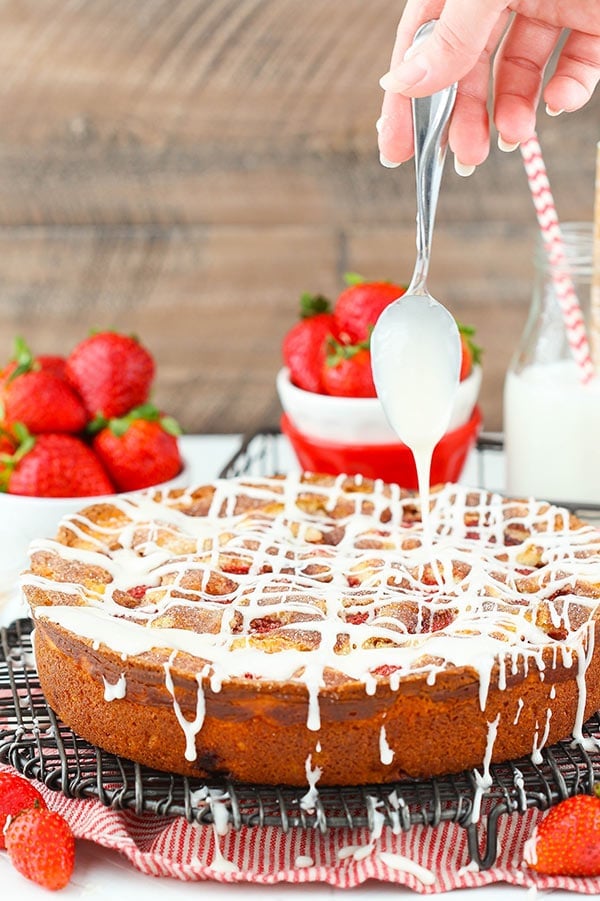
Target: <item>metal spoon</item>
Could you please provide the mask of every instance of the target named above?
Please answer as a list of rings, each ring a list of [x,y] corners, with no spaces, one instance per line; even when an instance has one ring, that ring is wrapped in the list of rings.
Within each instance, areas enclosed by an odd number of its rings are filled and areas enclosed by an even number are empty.
[[[417,258],[412,278],[406,293],[386,308],[377,321],[371,337],[372,368],[376,390],[390,424],[402,441],[413,450],[419,474],[420,487],[429,486],[429,468],[434,447],[446,431],[459,381],[461,358],[461,341],[456,323],[449,311],[430,295],[426,286],[433,228],[448,139],[448,124],[455,100],[457,85],[455,84],[431,96],[412,99],[417,197]],[[436,22],[428,22],[418,30],[412,46],[419,43],[430,34]]]

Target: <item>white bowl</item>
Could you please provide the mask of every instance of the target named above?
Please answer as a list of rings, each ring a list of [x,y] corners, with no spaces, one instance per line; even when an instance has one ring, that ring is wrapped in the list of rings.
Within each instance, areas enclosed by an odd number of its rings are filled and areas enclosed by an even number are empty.
[[[296,428],[308,436],[328,441],[366,445],[398,443],[399,439],[389,424],[378,398],[359,398],[337,397],[310,392],[297,387],[291,382],[288,369],[284,367],[277,373],[276,384],[281,405]],[[451,416],[448,431],[453,431],[466,423],[470,418],[478,399],[482,374],[480,366],[475,366],[469,377],[460,383]]]

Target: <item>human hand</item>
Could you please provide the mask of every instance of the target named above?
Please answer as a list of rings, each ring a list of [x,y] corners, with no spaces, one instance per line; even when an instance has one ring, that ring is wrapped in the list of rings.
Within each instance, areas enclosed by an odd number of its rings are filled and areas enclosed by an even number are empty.
[[[543,89],[543,97],[549,116],[579,109],[589,100],[600,77],[600,0],[430,0],[407,0],[398,29],[389,72],[380,80],[385,91],[381,117],[378,121],[379,142],[382,164],[393,167],[413,156],[412,124],[410,97],[427,96],[458,80],[458,91],[449,133],[449,144],[455,156],[455,169],[465,176],[486,159],[489,151],[490,127],[487,105],[491,82],[493,118],[501,150],[512,150],[533,135],[545,68],[564,30],[570,30],[560,51],[555,71]],[[432,34],[409,59],[403,59],[419,26],[432,18],[439,20]]]

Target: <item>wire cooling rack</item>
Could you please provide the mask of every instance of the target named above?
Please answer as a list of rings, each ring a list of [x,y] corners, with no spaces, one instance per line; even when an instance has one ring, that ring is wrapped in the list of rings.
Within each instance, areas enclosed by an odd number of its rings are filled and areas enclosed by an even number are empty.
[[[543,750],[539,764],[527,757],[491,768],[492,783],[481,798],[475,771],[429,780],[408,780],[392,784],[320,789],[310,806],[305,797],[307,789],[240,784],[223,781],[205,782],[155,771],[101,750],[78,737],[58,719],[46,703],[37,678],[31,644],[31,621],[24,619],[0,630],[0,760],[72,798],[95,798],[107,806],[165,816],[184,816],[189,822],[212,823],[215,803],[226,805],[232,828],[274,826],[284,829],[327,829],[337,827],[374,827],[381,816],[394,831],[408,831],[413,825],[437,826],[445,822],[454,822],[466,829],[470,857],[484,870],[496,862],[498,821],[503,815],[520,814],[531,808],[545,809],[572,795],[591,792],[595,782],[600,781],[600,753],[587,751],[583,747],[568,740]],[[224,476],[281,472],[285,447],[276,433],[261,433],[248,440],[223,471]],[[600,745],[600,715],[593,716],[584,727],[585,746]],[[502,449],[495,438],[483,439],[477,451],[483,458]],[[479,484],[486,484],[483,471]]]

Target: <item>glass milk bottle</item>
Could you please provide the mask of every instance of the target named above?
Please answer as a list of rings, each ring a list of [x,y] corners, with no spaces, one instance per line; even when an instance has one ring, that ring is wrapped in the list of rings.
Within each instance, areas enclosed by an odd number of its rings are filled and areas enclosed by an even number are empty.
[[[540,239],[535,254],[535,280],[531,308],[523,336],[506,375],[504,391],[504,423],[507,472],[507,494],[516,496],[583,503],[600,503],[600,378],[596,375],[588,384],[582,385],[579,368],[573,359],[544,249]],[[566,223],[561,228],[568,270],[588,325],[592,276],[593,242],[593,227],[591,223]]]

